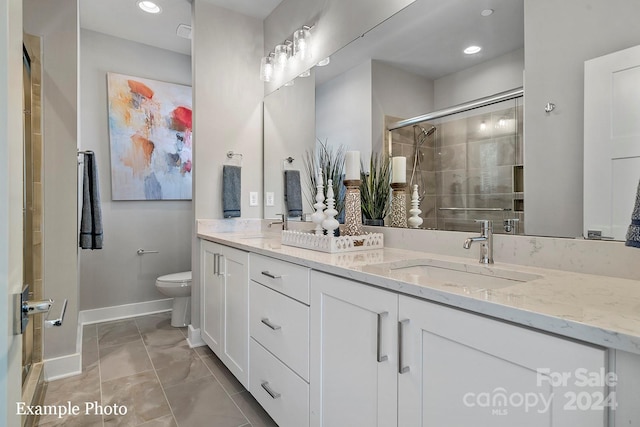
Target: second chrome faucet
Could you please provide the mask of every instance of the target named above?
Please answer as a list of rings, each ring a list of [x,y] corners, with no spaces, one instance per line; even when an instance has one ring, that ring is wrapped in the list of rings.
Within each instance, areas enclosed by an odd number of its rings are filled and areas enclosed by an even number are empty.
[[[471,237],[466,239],[463,245],[464,249],[470,249],[473,242],[481,242],[480,253],[480,257],[479,262],[483,264],[494,264],[493,255],[493,225],[491,220],[477,220],[475,221],[481,224],[481,235],[476,237]]]

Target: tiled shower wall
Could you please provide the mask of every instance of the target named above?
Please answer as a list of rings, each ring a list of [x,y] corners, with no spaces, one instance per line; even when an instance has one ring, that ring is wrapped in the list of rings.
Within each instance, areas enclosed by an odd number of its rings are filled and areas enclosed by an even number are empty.
[[[436,126],[437,131],[418,146],[418,161],[415,157],[416,139],[420,140],[420,127],[411,127],[391,131],[390,152],[392,156],[403,156],[407,158],[407,183],[419,184],[422,176],[424,197],[420,205],[424,221],[421,228],[477,232],[480,227],[475,223],[476,219],[493,219],[495,232],[505,232],[502,222],[506,219],[518,219],[515,233],[524,234],[524,215],[522,179],[523,149],[522,98],[497,104],[425,123],[418,125],[427,130],[432,126]],[[386,117],[387,124],[400,119]]]

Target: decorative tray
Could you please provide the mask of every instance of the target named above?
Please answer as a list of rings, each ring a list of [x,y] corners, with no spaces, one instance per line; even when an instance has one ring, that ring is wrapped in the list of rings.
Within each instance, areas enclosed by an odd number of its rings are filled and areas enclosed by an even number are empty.
[[[283,230],[281,243],[285,245],[324,252],[333,253],[380,249],[384,247],[384,237],[382,233],[370,233],[357,236],[343,236],[335,237],[324,235],[317,235],[313,233],[291,230]]]

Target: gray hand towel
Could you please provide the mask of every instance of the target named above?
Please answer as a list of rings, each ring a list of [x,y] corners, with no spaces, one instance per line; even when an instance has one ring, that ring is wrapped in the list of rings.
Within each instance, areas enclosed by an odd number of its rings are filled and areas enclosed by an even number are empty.
[[[287,212],[288,217],[301,217],[303,213],[301,190],[300,173],[298,170],[285,170],[284,173],[285,182],[284,195]]]
[[[634,208],[631,217],[631,223],[629,227],[627,232],[625,245],[632,247],[640,248],[640,181],[638,185],[636,200]]]
[[[83,202],[82,206],[79,245],[82,249],[102,249],[103,245],[103,233],[101,207],[97,166],[94,153],[91,151],[84,153],[83,172]]]
[[[241,168],[237,166],[225,165],[223,167],[223,190],[222,194],[223,208],[223,217],[228,218],[241,217]]]

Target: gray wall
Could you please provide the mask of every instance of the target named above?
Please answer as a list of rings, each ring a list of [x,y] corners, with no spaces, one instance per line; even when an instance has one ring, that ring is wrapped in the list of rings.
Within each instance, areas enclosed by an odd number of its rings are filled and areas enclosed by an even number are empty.
[[[242,154],[242,218],[262,218],[262,196],[257,207],[249,207],[249,191],[256,191],[262,195],[263,181],[262,120],[264,87],[258,76],[260,60],[263,54],[263,27],[261,21],[213,5],[203,0],[193,0],[193,45],[194,123],[193,143],[194,163],[194,209],[195,219],[222,219],[222,167],[227,161],[225,154],[229,149]],[[192,325],[199,329],[199,287],[195,285],[192,289]],[[195,255],[192,260],[194,283],[199,283],[199,259]],[[194,234],[191,253],[199,255],[199,243]]]
[[[81,150],[94,150],[98,162],[104,229],[104,248],[100,250],[80,250],[80,309],[85,310],[167,298],[155,289],[155,280],[159,275],[191,270],[190,252],[192,224],[192,201],[111,201],[110,151],[108,123],[106,72],[113,72],[151,79],[187,85],[191,85],[191,58],[185,55],[82,29],[80,38],[81,106]],[[139,256],[135,253],[138,248],[157,250],[161,253]]]
[[[434,80],[434,110],[442,109],[519,87],[523,86],[524,56],[524,49],[519,49],[469,68]]]
[[[42,79],[44,166],[43,184],[44,188],[44,252],[43,287],[45,297],[61,300],[67,297],[68,305],[64,324],[60,327],[45,329],[44,334],[43,352],[44,360],[75,353],[78,307],[77,249],[78,245],[77,224],[77,119],[77,49],[78,27],[77,0],[24,0],[23,4],[25,32],[43,37],[43,75]]]
[[[636,45],[640,43],[640,26],[637,21],[640,14],[640,1],[634,0],[586,1],[582,0],[525,0],[525,167],[524,171],[526,228],[528,234],[573,237],[582,235],[583,183],[583,125],[584,61]],[[547,102],[555,102],[556,108],[550,115],[543,111]]]

